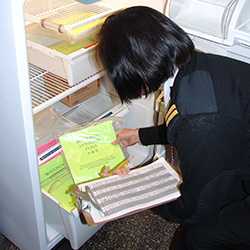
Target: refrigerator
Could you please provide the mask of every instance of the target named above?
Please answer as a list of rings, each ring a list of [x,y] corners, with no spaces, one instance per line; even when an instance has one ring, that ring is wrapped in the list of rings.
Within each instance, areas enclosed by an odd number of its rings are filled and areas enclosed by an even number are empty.
[[[81,223],[77,210],[70,213],[61,208],[57,201],[41,192],[37,154],[37,146],[52,138],[57,132],[68,128],[75,123],[92,121],[112,113],[119,117],[123,122],[123,127],[140,127],[153,125],[154,103],[154,95],[145,99],[133,101],[130,105],[122,105],[105,75],[105,70],[91,59],[95,47],[89,47],[66,55],[51,49],[45,41],[36,40],[37,36],[30,37],[26,28],[31,24],[38,24],[47,15],[66,7],[71,7],[78,3],[72,0],[37,1],[33,0],[11,0],[0,3],[1,61],[0,74],[1,92],[0,97],[1,127],[1,136],[0,147],[1,153],[0,202],[0,232],[22,250],[47,250],[52,248],[65,237],[69,240],[73,249],[79,249],[101,226],[89,226]],[[238,0],[192,0],[124,1],[104,0],[93,3],[101,8],[101,14],[133,5],[144,5],[152,7],[167,15],[184,29],[192,38],[197,48],[206,52],[215,53],[250,62],[250,1]],[[101,89],[96,98],[92,97],[76,108],[67,108],[59,101],[97,80],[100,81]],[[152,147],[144,147],[139,144],[130,149],[129,154],[134,164],[141,164],[152,156]],[[51,82],[62,89],[55,94],[45,92],[40,86],[41,79]],[[214,15],[201,15],[203,9],[209,8]],[[208,29],[215,26],[217,29]],[[85,65],[84,69],[80,65]]]

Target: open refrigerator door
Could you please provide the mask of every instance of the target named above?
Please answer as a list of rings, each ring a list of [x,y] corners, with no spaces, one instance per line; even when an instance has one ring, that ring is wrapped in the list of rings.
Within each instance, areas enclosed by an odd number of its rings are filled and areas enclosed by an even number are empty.
[[[231,20],[235,9],[238,2],[238,0],[218,0],[220,1],[210,0],[206,1],[202,0],[190,0],[186,1],[182,0],[172,0],[170,3],[170,8],[169,12],[170,16],[176,23],[184,28],[188,33],[199,36],[216,41],[220,41],[224,43],[229,43],[228,36],[228,31]]]
[[[246,57],[248,63],[250,60],[250,9],[250,2],[248,1],[241,1],[240,4],[240,13],[237,18],[236,21],[235,25],[232,29],[231,31],[234,37],[234,46],[230,47],[229,49],[229,53],[230,53],[238,59],[242,59],[242,58]]]
[[[248,0],[218,0],[220,1],[212,0],[170,0],[169,7],[169,17],[186,31],[192,39],[196,48],[202,51],[230,57],[250,63],[250,51],[249,21],[250,5]]]

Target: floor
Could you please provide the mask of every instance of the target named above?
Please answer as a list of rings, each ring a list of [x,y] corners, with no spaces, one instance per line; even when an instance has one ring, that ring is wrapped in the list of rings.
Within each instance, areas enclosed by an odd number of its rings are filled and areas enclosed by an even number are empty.
[[[178,225],[168,222],[156,215],[149,210],[143,212],[112,222],[108,223],[100,230],[79,249],[82,250],[155,250],[153,249],[162,250],[168,250],[171,238],[174,232]],[[0,250],[19,250],[13,244],[0,234]],[[65,239],[56,246],[53,250],[71,250],[69,242]]]

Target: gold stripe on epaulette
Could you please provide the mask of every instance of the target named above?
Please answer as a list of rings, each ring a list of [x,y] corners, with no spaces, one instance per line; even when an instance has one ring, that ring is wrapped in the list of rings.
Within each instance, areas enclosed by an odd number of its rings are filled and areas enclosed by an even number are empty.
[[[166,122],[168,118],[173,111],[174,110],[176,109],[176,105],[174,104],[172,104],[168,110],[165,116],[165,120]]]
[[[168,127],[168,125],[173,118],[178,114],[178,112],[176,108],[176,105],[174,104],[172,105],[171,106],[167,112],[165,117],[165,121],[167,125]]]
[[[177,115],[178,115],[178,111],[176,110],[174,110],[167,119],[166,121],[166,125],[168,126],[171,120]]]

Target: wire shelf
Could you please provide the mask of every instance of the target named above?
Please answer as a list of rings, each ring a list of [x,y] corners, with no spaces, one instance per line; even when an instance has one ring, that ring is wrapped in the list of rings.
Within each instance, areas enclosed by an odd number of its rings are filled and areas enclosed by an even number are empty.
[[[88,77],[72,87],[69,86],[66,80],[58,76],[40,68],[32,64],[29,64],[30,87],[31,91],[33,112],[34,114],[39,112],[59,101],[65,97],[73,93],[83,87],[96,80],[100,78],[104,75],[104,71],[101,71]]]

